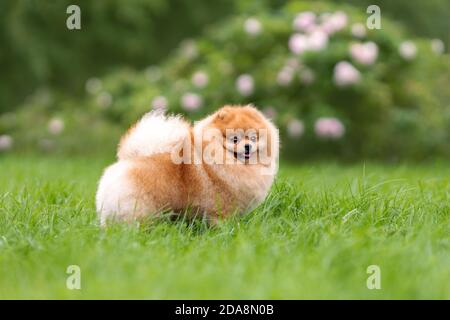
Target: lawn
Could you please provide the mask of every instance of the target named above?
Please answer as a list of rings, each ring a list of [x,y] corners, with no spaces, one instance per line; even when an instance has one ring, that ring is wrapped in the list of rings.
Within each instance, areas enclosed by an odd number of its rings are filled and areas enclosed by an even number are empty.
[[[148,298],[152,299],[217,298],[267,298],[271,299],[324,298],[396,298],[437,298],[450,299],[450,166],[446,162],[411,165],[311,163],[297,166],[281,164],[279,178],[269,197],[260,207],[243,218],[228,221],[210,229],[200,222],[170,221],[163,219],[154,224],[137,226],[118,225],[104,230],[98,227],[94,206],[96,184],[103,168],[109,161],[105,159],[57,158],[7,156],[0,158],[0,298],[54,298],[58,299],[83,298]],[[81,269],[81,290],[66,289],[66,270],[69,265],[78,265]],[[369,290],[366,285],[369,265],[378,265],[381,271],[381,289]]]

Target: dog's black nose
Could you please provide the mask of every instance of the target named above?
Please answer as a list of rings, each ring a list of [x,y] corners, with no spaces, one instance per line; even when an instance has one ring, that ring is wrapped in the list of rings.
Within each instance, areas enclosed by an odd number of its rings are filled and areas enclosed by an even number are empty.
[[[249,144],[245,144],[244,148],[245,146],[245,152],[247,152],[247,153],[251,151],[252,147],[253,146]]]

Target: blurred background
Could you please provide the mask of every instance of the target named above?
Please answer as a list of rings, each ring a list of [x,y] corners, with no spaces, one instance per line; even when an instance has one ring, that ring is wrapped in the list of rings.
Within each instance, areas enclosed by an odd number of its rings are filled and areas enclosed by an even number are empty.
[[[450,77],[449,32],[450,4],[448,0],[397,0],[301,1],[175,0],[81,1],[2,0],[0,6],[0,154],[12,153],[79,154],[112,155],[121,133],[147,111],[163,108],[169,112],[182,113],[192,120],[196,120],[224,105],[253,103],[270,117],[279,126],[283,142],[282,156],[295,161],[314,158],[362,159],[369,158],[393,161],[450,157]],[[367,7],[372,4],[381,7],[381,30],[371,30],[366,27]],[[68,30],[66,8],[73,3],[81,8],[81,30]]]

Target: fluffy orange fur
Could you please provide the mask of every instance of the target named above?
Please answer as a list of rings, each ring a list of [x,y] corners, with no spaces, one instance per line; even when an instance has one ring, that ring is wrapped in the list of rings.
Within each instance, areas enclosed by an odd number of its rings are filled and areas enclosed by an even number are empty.
[[[98,193],[97,206],[103,222],[113,217],[128,221],[150,216],[167,209],[177,213],[188,212],[192,215],[200,215],[205,216],[212,221],[228,216],[234,213],[244,213],[259,204],[265,199],[276,174],[276,168],[269,169],[276,164],[278,156],[278,131],[264,115],[252,106],[225,106],[207,118],[195,124],[195,126],[189,125],[189,137],[192,147],[192,158],[195,154],[200,156],[208,144],[220,143],[224,155],[234,155],[234,163],[207,163],[203,160],[199,163],[175,163],[170,152],[166,152],[148,155],[133,154],[127,157],[125,150],[128,137],[133,134],[134,126],[125,134],[120,143],[118,153],[119,161],[126,161],[126,168],[122,179],[126,180],[127,186],[123,201],[134,202],[134,207],[117,205],[117,212],[102,212],[102,202],[105,197]],[[267,131],[269,139],[264,143],[260,142],[261,137],[252,138],[244,137],[230,151],[226,134],[229,129],[254,130],[263,129]],[[272,161],[268,163],[249,163],[249,159],[240,159],[234,152],[246,144],[252,144],[255,151],[264,148]],[[212,138],[204,141],[199,147],[195,145],[196,140],[202,133],[211,128],[218,130],[224,138],[217,141]],[[108,186],[103,186],[107,193]],[[258,151],[253,154],[257,157]]]

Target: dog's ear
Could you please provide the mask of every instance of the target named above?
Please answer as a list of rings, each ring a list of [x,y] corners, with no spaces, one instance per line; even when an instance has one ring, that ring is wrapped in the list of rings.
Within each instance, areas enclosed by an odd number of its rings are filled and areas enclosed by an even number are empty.
[[[224,120],[227,116],[228,115],[228,111],[224,109],[220,109],[222,110],[219,110],[216,117],[220,120]]]

